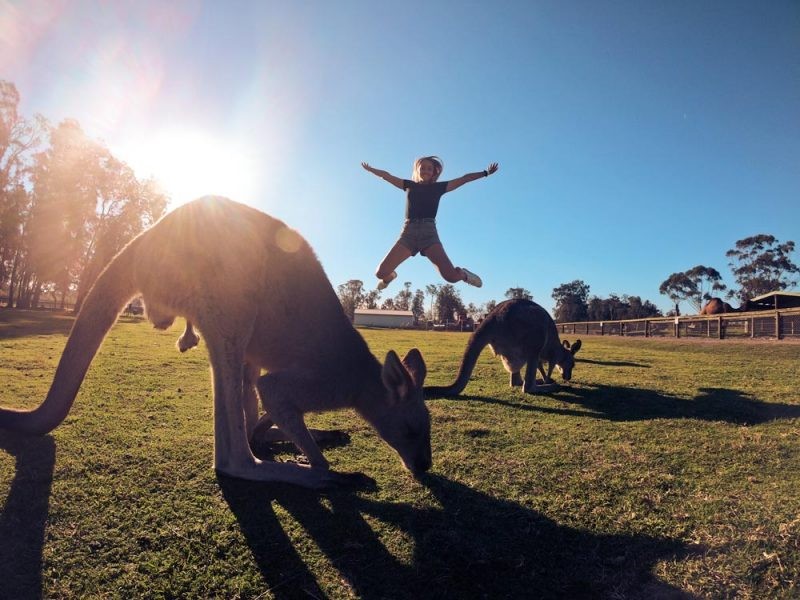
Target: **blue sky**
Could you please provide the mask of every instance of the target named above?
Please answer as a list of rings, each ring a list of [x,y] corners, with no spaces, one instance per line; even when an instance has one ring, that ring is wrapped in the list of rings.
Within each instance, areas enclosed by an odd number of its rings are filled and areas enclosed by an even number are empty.
[[[441,199],[439,233],[452,261],[483,276],[484,288],[457,285],[465,302],[500,300],[509,287],[526,287],[545,308],[553,309],[552,288],[578,278],[588,283],[593,295],[632,294],[670,309],[657,287],[669,274],[702,264],[716,268],[733,284],[725,254],[741,238],[760,233],[800,241],[800,2],[778,0],[765,3],[732,1],[472,2],[267,1],[263,2],[89,2],[0,0],[0,77],[18,85],[23,115],[42,114],[54,122],[75,117],[90,136],[101,139],[142,177],[157,176],[177,204],[205,193],[223,193],[287,221],[311,242],[334,285],[358,278],[372,288],[376,266],[395,241],[403,219],[404,197],[401,191],[360,169],[361,160],[408,178],[414,158],[431,153],[443,157],[445,180],[500,162],[498,174],[462,187]],[[382,296],[394,296],[408,280],[414,289],[442,281],[428,260],[418,256],[400,266],[398,279]]]

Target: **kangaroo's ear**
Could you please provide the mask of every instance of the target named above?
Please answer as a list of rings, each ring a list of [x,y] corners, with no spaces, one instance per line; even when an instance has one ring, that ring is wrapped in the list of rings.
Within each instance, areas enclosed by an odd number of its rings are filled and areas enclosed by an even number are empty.
[[[579,338],[571,347],[571,352],[574,356],[580,349],[582,344],[582,342]]]
[[[418,387],[422,386],[427,373],[427,368],[421,353],[417,348],[412,348],[403,359],[402,362],[410,374],[416,386]]]
[[[413,386],[413,382],[409,373],[394,351],[390,350],[387,354],[382,370],[382,380],[385,387],[391,392],[393,398],[404,398],[409,392]]]
[[[562,341],[562,346],[568,350],[570,349],[570,343],[566,339]]]

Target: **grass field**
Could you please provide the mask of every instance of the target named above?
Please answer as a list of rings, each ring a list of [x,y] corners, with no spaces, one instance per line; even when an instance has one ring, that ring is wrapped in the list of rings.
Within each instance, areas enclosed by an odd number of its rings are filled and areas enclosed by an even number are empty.
[[[377,489],[318,493],[283,485],[256,484],[217,477],[212,468],[212,409],[207,360],[203,346],[183,356],[173,347],[180,329],[157,333],[143,321],[122,318],[113,329],[91,367],[69,418],[48,437],[26,437],[0,432],[0,598],[146,597],[293,598],[800,598],[800,343],[689,342],[589,337],[584,342],[571,385],[552,395],[533,397],[511,389],[499,362],[485,350],[462,399],[430,399],[434,469],[419,482],[404,472],[395,453],[351,411],[310,416],[314,426],[345,428],[351,442],[324,451],[336,470],[361,470],[377,480]],[[47,392],[72,320],[65,316],[0,310],[0,406],[35,407]],[[363,334],[379,358],[389,349],[421,348],[429,366],[428,383],[446,384],[455,372],[467,334],[364,330]],[[292,460],[295,450],[287,446],[270,449],[276,460]]]

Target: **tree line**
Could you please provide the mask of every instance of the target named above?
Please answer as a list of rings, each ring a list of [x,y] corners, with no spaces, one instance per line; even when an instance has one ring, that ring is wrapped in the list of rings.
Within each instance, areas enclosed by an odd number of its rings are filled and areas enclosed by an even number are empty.
[[[129,166],[112,155],[103,143],[89,138],[75,120],[67,119],[54,126],[41,114],[28,119],[19,114],[19,94],[14,84],[0,79],[0,295],[7,307],[36,308],[45,297],[60,308],[74,303],[76,311],[97,277],[108,262],[133,237],[156,221],[165,211],[168,200],[153,180],[140,181]]]
[[[738,287],[730,289],[722,282],[722,276],[715,268],[699,265],[685,271],[673,273],[660,285],[659,292],[669,297],[675,304],[673,314],[680,315],[680,301],[688,302],[695,312],[699,312],[704,304],[713,297],[724,292],[727,298],[738,301],[741,307],[746,306],[750,299],[770,292],[786,290],[795,287],[798,282],[796,275],[800,272],[800,268],[791,260],[791,255],[795,247],[794,241],[780,242],[775,236],[767,234],[759,234],[736,241],[734,247],[726,252],[725,256],[730,259],[728,264]]]
[[[728,298],[738,299],[744,307],[750,298],[774,291],[785,290],[797,285],[796,276],[800,270],[789,257],[794,250],[794,241],[782,243],[772,235],[760,234],[736,241],[734,248],[725,253],[738,287],[730,290],[722,281],[722,276],[716,269],[700,265],[683,272],[673,273],[660,285],[659,292],[675,302],[675,307],[666,316],[680,315],[680,302],[686,300],[697,313],[716,294],[725,292]],[[411,291],[412,282],[406,282],[396,296],[381,301],[381,292],[377,290],[366,291],[361,280],[351,280],[338,287],[338,295],[346,312],[353,319],[355,308],[411,310],[417,323],[424,318],[441,322],[452,321],[463,315],[478,321],[498,304],[493,300],[477,306],[470,302],[465,306],[457,289],[451,284],[428,284],[424,290]],[[612,294],[606,298],[590,295],[590,286],[580,279],[555,287],[551,295],[555,303],[553,318],[558,322],[603,321],[637,319],[664,316],[655,304],[638,296]],[[526,288],[519,287],[506,290],[505,298],[534,298]]]
[[[381,299],[382,291],[375,289],[367,290],[361,280],[352,279],[338,286],[337,293],[345,312],[353,321],[355,309],[376,309],[412,311],[415,322],[421,322],[426,319],[439,322],[451,322],[463,317],[478,321],[496,306],[497,302],[493,300],[477,305],[472,302],[465,304],[458,290],[451,284],[427,284],[425,290],[419,289],[411,292],[412,282],[404,282],[403,287],[395,296]],[[532,299],[530,292],[523,288],[509,288],[505,294],[506,298],[523,298]]]

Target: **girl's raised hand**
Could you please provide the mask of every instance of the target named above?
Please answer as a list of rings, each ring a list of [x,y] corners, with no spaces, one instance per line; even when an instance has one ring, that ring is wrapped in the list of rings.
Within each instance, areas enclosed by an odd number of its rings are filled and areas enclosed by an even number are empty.
[[[487,173],[491,175],[497,171],[499,167],[498,163],[495,162],[490,164],[487,169]]]

